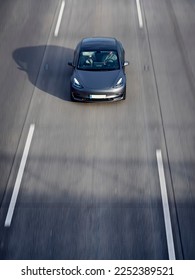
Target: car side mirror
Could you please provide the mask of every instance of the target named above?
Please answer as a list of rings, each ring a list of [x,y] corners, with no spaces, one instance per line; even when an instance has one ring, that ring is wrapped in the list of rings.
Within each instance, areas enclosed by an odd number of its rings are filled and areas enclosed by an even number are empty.
[[[68,64],[69,66],[74,67],[73,63],[72,62],[68,62]]]
[[[128,66],[130,64],[129,61],[125,61],[123,64],[124,67]]]

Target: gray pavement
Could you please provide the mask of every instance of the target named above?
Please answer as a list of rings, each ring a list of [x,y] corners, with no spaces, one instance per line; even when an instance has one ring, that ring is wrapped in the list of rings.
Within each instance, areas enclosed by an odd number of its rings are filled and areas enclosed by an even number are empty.
[[[27,1],[17,0],[12,8],[11,1],[3,2],[2,9],[7,11],[0,21],[2,31],[0,35],[4,43],[0,48],[0,54],[3,59],[5,71],[0,70],[0,102],[2,109],[0,113],[1,136],[0,143],[1,197],[0,226],[0,259],[168,259],[168,252],[156,157],[156,150],[161,149],[163,154],[175,249],[177,259],[195,259],[194,220],[195,216],[194,207],[195,189],[194,164],[195,160],[194,139],[195,120],[194,79],[194,39],[190,37],[194,32],[193,2],[151,0],[141,1],[144,25],[143,29],[139,28],[135,1],[113,1],[67,0],[58,36],[54,38],[54,32],[60,7],[60,1]],[[127,81],[127,99],[121,102],[106,104],[81,104],[70,102],[69,87],[71,69],[66,62],[71,61],[76,43],[85,36],[115,36],[123,43],[130,66],[126,69]],[[5,229],[4,223],[8,207],[30,123],[35,123],[35,130],[11,226]],[[9,18],[9,12],[14,15]]]

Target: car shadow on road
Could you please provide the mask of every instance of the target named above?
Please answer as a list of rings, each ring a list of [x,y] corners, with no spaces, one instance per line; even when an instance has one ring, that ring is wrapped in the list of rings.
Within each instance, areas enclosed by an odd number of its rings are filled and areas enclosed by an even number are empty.
[[[52,45],[40,45],[38,46],[32,46],[19,48],[14,51],[12,55],[14,60],[17,65],[19,70],[24,71],[27,73],[30,82],[35,86],[41,90],[47,93],[67,101],[70,101],[70,77],[72,72],[72,68],[68,65],[68,61],[72,61],[73,55],[73,49]]]

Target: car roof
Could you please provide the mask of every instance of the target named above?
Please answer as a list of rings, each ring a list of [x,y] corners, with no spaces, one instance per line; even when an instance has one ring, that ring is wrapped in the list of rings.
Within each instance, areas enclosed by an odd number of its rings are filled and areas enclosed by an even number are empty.
[[[92,37],[90,38],[84,38],[81,42],[81,50],[99,50],[103,49],[110,50],[117,50],[117,40],[115,38],[105,37]]]

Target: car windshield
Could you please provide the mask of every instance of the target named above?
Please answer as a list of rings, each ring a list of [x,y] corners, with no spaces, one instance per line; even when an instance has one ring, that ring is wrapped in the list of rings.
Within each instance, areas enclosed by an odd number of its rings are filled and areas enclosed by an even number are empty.
[[[78,64],[77,69],[82,70],[101,71],[114,70],[119,69],[119,64],[118,55],[116,51],[104,50],[99,50],[97,51],[84,51],[80,52]]]

